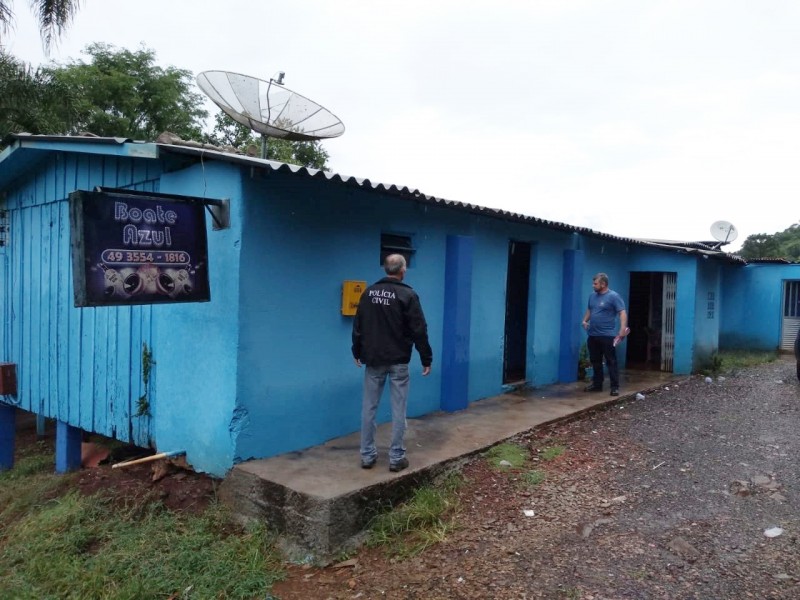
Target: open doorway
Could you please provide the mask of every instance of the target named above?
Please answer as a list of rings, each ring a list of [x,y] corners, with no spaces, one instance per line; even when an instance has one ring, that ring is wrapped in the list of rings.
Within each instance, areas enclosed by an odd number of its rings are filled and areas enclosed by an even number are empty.
[[[628,310],[630,333],[627,340],[626,369],[644,369],[671,372],[673,367],[676,277],[676,273],[654,272],[631,272],[630,277],[630,288]]]
[[[528,333],[527,329],[531,247],[530,243],[511,241],[509,245],[506,296],[506,304],[504,346],[503,384],[524,382],[526,378],[526,352]]]

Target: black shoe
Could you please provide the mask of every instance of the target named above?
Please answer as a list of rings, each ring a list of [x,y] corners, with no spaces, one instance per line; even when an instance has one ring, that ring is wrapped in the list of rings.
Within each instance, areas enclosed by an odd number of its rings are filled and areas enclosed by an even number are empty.
[[[602,390],[602,386],[598,386],[594,384],[592,384],[584,388],[585,393],[586,392],[601,392]]]
[[[364,469],[371,469],[375,466],[377,459],[373,458],[369,460],[362,459],[361,464],[361,468]]]
[[[389,469],[392,472],[398,472],[406,469],[409,465],[407,458],[403,458],[398,461],[390,464]]]
[[[610,393],[611,396],[619,396],[619,389],[617,388],[611,388]]]

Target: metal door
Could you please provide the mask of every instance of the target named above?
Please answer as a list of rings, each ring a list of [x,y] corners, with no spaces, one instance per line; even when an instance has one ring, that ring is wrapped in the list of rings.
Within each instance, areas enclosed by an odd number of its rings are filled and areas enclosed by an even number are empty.
[[[662,308],[662,329],[661,362],[661,370],[667,372],[672,372],[674,359],[675,331],[676,293],[676,285],[677,273],[663,273]]]
[[[795,339],[800,325],[800,281],[794,280],[784,281],[783,314],[781,332],[781,336],[780,351],[793,352]]]

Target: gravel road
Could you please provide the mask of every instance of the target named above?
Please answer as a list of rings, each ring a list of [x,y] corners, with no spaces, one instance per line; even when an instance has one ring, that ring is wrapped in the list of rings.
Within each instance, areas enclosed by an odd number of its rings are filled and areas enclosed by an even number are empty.
[[[555,460],[534,459],[536,468],[546,472],[546,481],[534,486],[523,485],[519,477],[491,469],[484,458],[476,458],[463,468],[467,483],[462,490],[457,530],[445,540],[412,559],[397,560],[379,549],[364,550],[340,567],[320,569],[292,567],[288,580],[274,587],[273,596],[282,600],[295,598],[500,599],[684,599],[800,598],[800,470],[797,459],[800,448],[800,394],[794,361],[782,360],[709,379],[699,375],[650,393],[643,398],[623,397],[618,404],[579,419],[530,432],[515,439],[538,457],[544,449],[562,445],[566,451]]]

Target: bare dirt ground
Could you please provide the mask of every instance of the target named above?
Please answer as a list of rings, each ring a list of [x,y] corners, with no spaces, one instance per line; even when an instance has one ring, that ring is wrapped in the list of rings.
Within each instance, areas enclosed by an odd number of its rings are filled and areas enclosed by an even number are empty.
[[[381,549],[365,549],[342,566],[322,568],[290,567],[287,580],[276,585],[271,594],[278,599],[561,599],[685,599],[800,598],[800,468],[797,461],[800,425],[800,394],[793,361],[778,361],[708,381],[700,375],[639,399],[625,398],[615,406],[577,420],[528,433],[515,439],[536,453],[555,444],[566,446],[565,454],[552,461],[536,464],[548,477],[533,488],[491,468],[479,457],[465,467],[466,484],[460,491],[459,528],[445,541],[410,559],[396,560]]]
[[[201,513],[214,498],[217,483],[214,479],[167,461],[141,464],[119,469],[111,469],[112,464],[146,456],[146,451],[132,447],[116,449],[96,467],[82,469],[74,475],[77,488],[86,495],[101,491],[129,502],[135,499],[140,502],[159,501],[172,510],[194,513]],[[15,445],[17,461],[36,445],[55,453],[55,430],[51,423],[46,426],[44,437],[37,437],[35,417],[28,413],[18,415]]]
[[[623,396],[618,404],[581,418],[515,437],[537,457],[543,449],[561,444],[566,452],[550,462],[536,458],[532,467],[546,472],[546,480],[534,486],[523,484],[518,477],[491,469],[484,458],[477,457],[464,466],[456,530],[444,541],[411,558],[398,560],[380,548],[363,550],[340,565],[320,569],[288,564],[288,579],[275,585],[269,598],[283,600],[346,599],[634,599],[800,599],[800,469],[797,458],[800,447],[800,392],[793,359],[746,369],[709,382],[699,375],[639,399]],[[156,499],[177,510],[201,511],[214,496],[214,480],[179,468],[155,475],[150,464],[112,471],[108,462],[78,473],[79,486],[88,493],[100,488],[129,498]],[[35,443],[35,428],[23,427],[17,446]],[[53,443],[50,435],[39,444]]]

